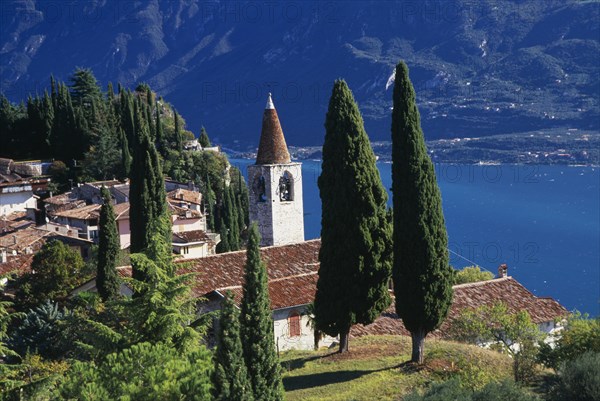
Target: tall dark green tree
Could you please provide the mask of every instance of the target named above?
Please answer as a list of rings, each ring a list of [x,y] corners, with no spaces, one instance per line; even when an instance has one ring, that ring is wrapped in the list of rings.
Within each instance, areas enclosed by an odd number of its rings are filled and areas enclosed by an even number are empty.
[[[240,231],[238,213],[238,203],[231,185],[224,188],[220,208],[220,222],[219,229],[221,233],[221,238],[222,242],[218,248],[220,253],[225,252],[238,250],[240,247]],[[223,242],[223,235],[226,235],[226,242]]]
[[[208,135],[206,129],[202,125],[201,132],[199,137],[199,141],[200,145],[204,148],[209,147],[211,147],[211,143]]]
[[[259,244],[260,240],[257,225],[253,224],[250,228],[247,250],[247,258],[245,270],[241,311],[241,334],[244,357],[252,386],[255,399],[264,401],[283,400],[284,392],[281,377],[281,369],[275,347],[273,325],[271,314],[267,280],[267,272],[265,264],[261,261]]]
[[[203,190],[204,200],[204,211],[207,215],[207,225],[209,230],[215,230],[215,218],[214,214],[216,201],[215,198],[215,194],[211,186],[210,179],[207,174],[204,186],[204,192]]]
[[[231,293],[227,292],[221,308],[221,314],[217,339],[217,346],[214,354],[213,389],[214,399],[220,401],[249,401],[253,400],[252,390],[243,356],[242,344],[240,334],[239,312],[233,300]]]
[[[227,227],[222,217],[221,216],[219,227],[219,232],[221,240],[217,246],[216,251],[217,249],[217,253],[222,253],[229,252],[231,249],[229,242],[228,228]]]
[[[396,67],[393,97],[392,128],[392,152],[393,230],[394,258],[393,275],[397,313],[412,336],[412,362],[423,363],[424,340],[428,333],[439,327],[447,315],[452,301],[452,269],[449,264],[447,245],[447,235],[442,207],[441,196],[437,183],[433,164],[427,153],[413,86],[409,78],[408,68],[404,62],[400,62]]]
[[[175,146],[176,150],[180,152],[183,150],[183,139],[181,130],[180,119],[179,115],[175,110],[174,113],[174,126]]]
[[[111,195],[106,187],[102,187],[101,191],[104,202],[100,211],[99,226],[100,229],[99,236],[98,257],[96,283],[98,292],[104,301],[117,297],[119,292],[119,278],[116,268],[116,264],[120,249],[120,245],[116,221],[113,208],[111,202]]]
[[[70,86],[71,90],[71,95],[74,103],[78,105],[84,105],[90,109],[92,102],[98,102],[101,100],[102,96],[101,90],[91,69],[77,68],[71,77],[71,82]],[[89,114],[85,115],[89,117]]]
[[[121,176],[120,178],[124,179],[129,177],[131,169],[132,158],[129,147],[129,142],[125,133],[121,128],[119,131],[120,142],[121,148]]]
[[[156,142],[161,152],[164,152],[167,146],[164,135],[164,131],[163,126],[161,119],[161,106],[157,100],[155,104],[156,114]]]
[[[130,176],[130,209],[131,253],[143,252],[148,249],[153,234],[159,229],[167,243],[171,242],[171,229],[170,224],[162,224],[162,220],[169,219],[166,198],[162,169],[157,151],[150,139],[148,129],[142,116],[143,111],[136,106],[134,113],[135,135],[133,149],[133,157]],[[137,279],[143,279],[143,272],[134,270],[132,275]]]
[[[326,132],[323,148],[322,172],[318,180],[322,205],[322,220],[319,276],[315,301],[315,316],[317,329],[333,336],[340,335],[340,352],[348,351],[348,339],[351,326],[357,323],[368,324],[374,321],[390,303],[388,284],[391,272],[391,228],[386,217],[387,193],[381,181],[375,158],[357,105],[345,81],[337,80],[334,84],[325,123]]]

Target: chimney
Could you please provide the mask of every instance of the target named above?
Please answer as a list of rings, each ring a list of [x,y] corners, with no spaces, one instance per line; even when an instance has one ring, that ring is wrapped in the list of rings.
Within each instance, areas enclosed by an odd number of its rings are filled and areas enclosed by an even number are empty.
[[[12,238],[13,236],[13,244],[16,245],[17,245],[17,235],[13,235]]]
[[[501,264],[498,269],[498,278],[503,278],[508,277],[508,276],[507,272],[508,268],[506,264]]]

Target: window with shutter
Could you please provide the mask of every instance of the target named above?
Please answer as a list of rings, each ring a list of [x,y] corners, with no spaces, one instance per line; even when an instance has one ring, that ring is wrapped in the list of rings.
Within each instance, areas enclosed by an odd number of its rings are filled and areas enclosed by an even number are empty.
[[[291,337],[301,336],[300,314],[296,311],[292,311],[289,315],[288,317],[289,335]]]

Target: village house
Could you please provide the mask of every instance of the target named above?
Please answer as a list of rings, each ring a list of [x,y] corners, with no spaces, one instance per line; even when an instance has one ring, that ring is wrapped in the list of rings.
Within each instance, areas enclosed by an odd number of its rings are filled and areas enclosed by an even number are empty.
[[[529,291],[515,279],[508,275],[505,263],[498,268],[498,275],[495,279],[452,286],[454,291],[452,304],[448,316],[440,328],[429,334],[430,338],[450,338],[452,322],[466,309],[492,305],[501,302],[506,305],[510,313],[525,311],[529,314],[533,323],[537,324],[540,331],[549,335],[546,340],[551,343],[555,337],[563,328],[564,320],[569,312],[557,301],[549,297],[537,297]],[[395,308],[393,304],[372,324],[367,326],[357,325],[352,328],[351,332],[352,336],[398,334],[410,335],[395,312]]]
[[[86,261],[91,255],[91,248],[94,242],[76,236],[76,231],[66,232],[62,229],[58,231],[54,230],[48,230],[48,228],[53,228],[53,226],[39,228],[31,226],[26,228],[0,236],[0,252],[10,258],[14,256],[33,254],[37,253],[43,246],[46,243],[51,240],[58,240],[64,243],[81,254],[82,258]]]
[[[46,192],[50,178],[41,176],[43,170],[42,166],[43,162],[14,162],[12,159],[0,158],[0,217],[8,215],[15,212],[28,211],[31,217],[35,219],[35,211],[37,211],[38,195]]]
[[[97,242],[99,237],[99,216],[102,203],[101,189],[104,185],[109,191],[113,200],[113,204],[119,237],[121,250],[129,248],[131,241],[131,236],[129,214],[129,183],[115,180],[81,183],[70,192],[45,199],[44,204],[46,215],[51,223],[77,229],[81,238]],[[214,254],[216,250],[216,246],[220,241],[220,235],[208,231],[206,216],[202,209],[202,195],[192,183],[182,183],[168,179],[164,181],[167,192],[166,200],[172,217],[173,245],[173,252],[185,258],[194,258]]]
[[[189,151],[194,151],[198,152],[205,151],[210,151],[219,153],[221,149],[217,146],[209,147],[202,147],[197,138],[192,139],[184,141],[183,146],[184,150]]]
[[[268,285],[274,328],[275,343],[279,351],[294,349],[313,349],[315,337],[308,308],[314,299],[318,277],[320,239],[291,244],[261,248],[261,257],[267,267]],[[445,338],[449,336],[452,323],[464,309],[504,302],[511,312],[526,310],[542,332],[555,335],[563,329],[561,321],[569,312],[554,299],[535,296],[511,276],[505,275],[491,280],[453,286],[454,296],[448,317],[439,329],[429,334],[432,338]],[[193,296],[199,299],[197,312],[199,316],[220,309],[222,300],[227,292],[231,292],[238,307],[241,301],[246,251],[236,251],[195,259],[178,260],[177,274],[195,273],[190,284]],[[375,322],[368,326],[358,325],[352,326],[351,335],[355,337],[367,335],[410,335],[396,314],[393,303]],[[95,291],[95,281],[91,280],[74,292]],[[326,336],[319,342],[319,346],[332,346],[338,339]],[[120,276],[131,277],[131,267],[119,268]],[[131,296],[131,290],[122,288],[122,294]]]

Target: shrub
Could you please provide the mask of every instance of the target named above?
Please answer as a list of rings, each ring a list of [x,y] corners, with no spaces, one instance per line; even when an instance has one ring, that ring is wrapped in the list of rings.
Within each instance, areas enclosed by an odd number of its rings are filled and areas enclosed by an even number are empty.
[[[539,401],[539,398],[530,394],[525,390],[517,385],[514,381],[507,380],[500,383],[493,382],[488,384],[480,390],[474,392],[467,388],[461,387],[460,380],[453,379],[445,382],[432,384],[424,394],[420,395],[415,392],[404,398],[404,401],[445,401],[449,400],[458,401]]]
[[[565,328],[562,333],[561,337],[557,340],[554,348],[546,344],[541,344],[539,361],[549,367],[556,369],[563,363],[573,360],[585,353],[591,351],[596,352],[600,352],[600,319],[588,319],[587,316],[583,316],[578,313],[574,313],[568,320]]]
[[[484,271],[478,266],[469,266],[459,270],[454,270],[453,283],[454,285],[481,281],[485,281],[490,280],[494,278],[494,274],[488,271]]]
[[[57,358],[63,355],[68,347],[64,342],[62,335],[62,325],[68,319],[70,312],[54,303],[50,301],[45,301],[47,302],[29,311],[26,315],[23,321],[12,334],[9,340],[10,347],[22,356],[29,352],[35,352],[45,358]]]
[[[527,391],[520,387],[513,381],[508,380],[498,383],[490,383],[481,390],[473,394],[472,401],[534,401],[539,400],[539,398],[528,393]]]
[[[439,383],[434,383],[429,387],[425,393],[421,395],[415,392],[404,398],[404,401],[445,401],[449,400],[460,401],[472,401],[472,391],[468,389],[461,387],[459,380],[453,379]]]
[[[566,362],[559,371],[559,376],[560,380],[555,399],[563,401],[570,401],[574,400],[585,401],[596,401],[600,400],[600,353],[596,352],[587,352],[571,361]]]

